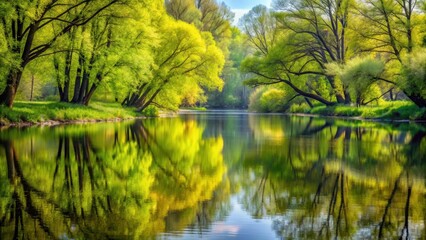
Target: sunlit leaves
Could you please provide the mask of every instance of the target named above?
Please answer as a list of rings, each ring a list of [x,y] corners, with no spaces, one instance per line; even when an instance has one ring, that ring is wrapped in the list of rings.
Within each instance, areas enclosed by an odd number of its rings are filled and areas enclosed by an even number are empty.
[[[416,52],[409,55],[404,59],[402,80],[402,84],[404,89],[411,93],[418,93],[422,95],[422,96],[426,96],[426,50],[422,50]]]

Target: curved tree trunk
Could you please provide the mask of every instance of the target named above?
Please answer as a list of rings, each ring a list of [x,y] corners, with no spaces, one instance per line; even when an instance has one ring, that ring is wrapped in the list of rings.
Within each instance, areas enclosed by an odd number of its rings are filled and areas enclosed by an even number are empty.
[[[426,98],[422,96],[418,93],[415,93],[409,94],[405,91],[403,91],[409,99],[413,102],[419,107],[426,107]]]
[[[0,105],[5,105],[10,108],[12,107],[16,94],[22,75],[22,70],[18,69],[14,71],[13,70],[11,71],[10,72],[7,78],[6,86],[3,92],[0,96]]]
[[[297,93],[307,98],[313,99],[318,101],[328,106],[331,106],[336,104],[327,100],[318,95],[306,92],[300,89],[291,82],[288,80],[282,79],[280,80],[289,86]],[[337,98],[337,95],[336,96]]]

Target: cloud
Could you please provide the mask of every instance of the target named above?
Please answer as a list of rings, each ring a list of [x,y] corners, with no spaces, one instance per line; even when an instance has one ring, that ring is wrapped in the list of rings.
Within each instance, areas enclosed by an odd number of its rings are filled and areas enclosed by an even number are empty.
[[[234,20],[233,24],[236,26],[238,26],[238,22],[241,17],[250,11],[250,9],[232,9],[232,10],[235,14]]]

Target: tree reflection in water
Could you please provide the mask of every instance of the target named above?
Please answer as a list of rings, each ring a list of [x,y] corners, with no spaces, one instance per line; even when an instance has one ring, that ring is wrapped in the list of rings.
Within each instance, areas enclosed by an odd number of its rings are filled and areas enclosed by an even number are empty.
[[[250,143],[249,150],[245,158],[245,178],[251,180],[243,183],[244,195],[241,200],[246,209],[256,218],[263,218],[267,216],[283,216],[274,218],[273,228],[279,236],[286,238],[319,239],[342,238],[377,238],[381,239],[396,238],[404,239],[415,238],[425,238],[425,214],[424,199],[426,192],[424,177],[426,154],[426,143],[425,132],[420,130],[404,131],[382,128],[375,123],[359,124],[340,121],[302,118],[286,118],[290,123],[278,118],[251,116],[250,127],[256,139]]]
[[[185,122],[178,119],[165,119],[160,123],[147,120],[129,124],[73,126],[61,126],[46,130],[35,128],[10,130],[0,136],[0,144],[2,148],[0,169],[1,167],[0,232],[2,239],[40,239],[85,238],[94,239],[138,237],[153,238],[160,232],[180,230],[191,223],[198,222],[201,229],[206,227],[215,216],[215,190],[227,194],[221,183],[225,170],[222,155],[222,138],[202,139],[203,127],[195,122]]]
[[[278,238],[319,239],[378,239],[401,238],[425,239],[426,207],[425,203],[426,133],[424,126],[396,125],[294,117],[250,115],[211,116],[205,115],[187,115],[176,118],[162,119],[149,119],[128,123],[59,126],[50,128],[27,128],[2,130],[0,137],[0,234],[3,239],[53,239],[76,238],[90,239],[155,238],[164,233],[181,236],[186,233],[205,237],[218,223],[226,227],[227,215],[233,214],[231,196],[255,219],[272,218],[272,229]],[[232,226],[244,229],[239,223],[232,222]]]

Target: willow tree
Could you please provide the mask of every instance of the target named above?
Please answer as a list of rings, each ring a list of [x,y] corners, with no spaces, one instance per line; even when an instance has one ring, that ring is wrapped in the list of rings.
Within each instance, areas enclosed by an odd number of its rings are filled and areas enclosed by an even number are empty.
[[[212,89],[221,88],[223,83],[219,76],[224,63],[224,58],[222,53],[216,44],[211,34],[206,32],[201,32],[192,25],[183,22],[170,19],[166,19],[161,25],[159,30],[160,40],[158,44],[152,48],[153,64],[149,73],[145,78],[139,79],[139,83],[135,89],[130,89],[130,93],[127,98],[123,101],[124,105],[136,107],[140,112],[151,105],[165,106],[169,108],[176,108],[182,100],[183,96],[189,94],[196,95],[202,92],[201,87],[206,87]]]
[[[22,74],[26,66],[32,61],[37,58],[48,54],[52,46],[58,38],[67,33],[76,27],[83,26],[100,13],[119,1],[117,0],[101,1],[96,0],[94,1],[80,0],[76,1],[62,0],[51,0],[49,1],[8,1],[0,5],[1,33],[2,45],[6,46],[6,50],[4,55],[8,59],[2,60],[8,64],[6,72],[5,87],[0,97],[0,103],[12,107],[15,96],[21,80]],[[57,31],[53,33],[51,28],[53,23],[61,22],[65,23]]]
[[[233,40],[233,30],[231,24],[235,15],[225,3],[215,0],[167,0],[166,3],[167,13],[177,20],[181,20],[193,24],[201,31],[206,32],[210,32],[214,38],[218,47],[221,49],[225,56],[226,61],[221,77],[224,81],[224,86],[231,85],[233,84],[232,80],[225,78],[234,72],[230,57],[231,51],[230,46]],[[221,91],[211,90],[207,88],[203,88],[202,90],[205,94],[204,100],[196,101],[194,103],[194,97],[185,98],[184,105],[203,104],[207,98],[208,105],[216,105],[218,97],[222,97]]]

